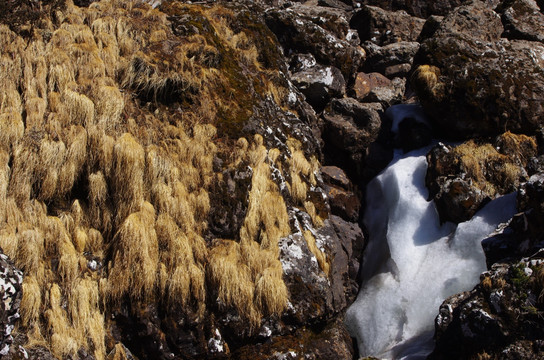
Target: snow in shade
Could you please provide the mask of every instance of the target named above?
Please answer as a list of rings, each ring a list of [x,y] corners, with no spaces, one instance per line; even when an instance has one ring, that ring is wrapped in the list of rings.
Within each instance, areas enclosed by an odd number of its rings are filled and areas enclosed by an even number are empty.
[[[370,234],[369,243],[363,259],[363,280],[358,298],[348,310],[346,316],[346,324],[352,336],[356,338],[361,356],[373,356],[389,359],[424,359],[433,350],[434,319],[443,300],[454,294],[472,289],[478,282],[480,273],[486,270],[485,256],[480,242],[496,229],[497,225],[510,219],[515,212],[515,194],[504,196],[489,203],[469,221],[457,225],[450,223],[441,224],[433,201],[427,201],[428,193],[424,182],[427,165],[425,154],[431,149],[427,147],[402,155],[398,152],[391,164],[368,185],[364,222]]]

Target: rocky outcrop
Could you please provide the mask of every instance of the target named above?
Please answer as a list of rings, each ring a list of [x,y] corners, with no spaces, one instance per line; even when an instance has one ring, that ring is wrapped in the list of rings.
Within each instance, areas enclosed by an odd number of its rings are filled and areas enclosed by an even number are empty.
[[[468,0],[447,0],[425,1],[420,0],[416,1],[412,0],[363,0],[362,3],[377,6],[383,9],[390,10],[406,10],[409,14],[423,18],[427,18],[432,15],[445,15],[457,7],[471,2]],[[484,0],[483,3],[492,8],[496,6],[501,1],[497,0]]]
[[[321,172],[324,182],[324,190],[327,195],[331,209],[331,213],[340,217],[348,221],[356,223],[359,218],[360,202],[359,197],[355,194],[353,185],[343,170],[334,166],[323,166]]]
[[[344,77],[348,80],[359,68],[365,56],[364,52],[359,46],[359,39],[349,25],[349,15],[342,10],[326,7],[303,5],[298,4],[284,9],[272,9],[266,12],[265,16],[267,25],[276,35],[284,50],[284,54],[297,53],[312,53],[319,63],[326,66],[334,66],[341,70]]]
[[[458,223],[470,219],[487,201],[496,197],[516,190],[528,175],[525,168],[532,157],[536,155],[537,148],[534,139],[521,135],[506,133],[497,138],[493,144],[476,144],[472,140],[456,147],[439,144],[430,151],[427,157],[429,165],[426,176],[426,184],[429,189],[429,198],[434,199],[442,222],[451,221]]]
[[[503,26],[499,15],[481,2],[475,3],[457,8],[445,17],[432,37],[424,41],[414,61],[416,69],[412,78],[412,83],[427,111],[444,130],[444,136],[451,138],[466,138],[485,135],[495,135],[506,130],[534,134],[542,127],[541,115],[544,107],[542,72],[544,65],[544,48],[541,43],[522,40],[510,40],[502,39]]]
[[[539,253],[512,265],[499,263],[492,266],[491,270],[482,274],[480,282],[474,290],[449,297],[441,306],[435,324],[436,348],[429,358],[434,359],[483,358],[488,359],[537,359],[544,356],[544,348],[541,340],[544,335],[544,328],[541,318],[544,313],[543,292],[544,287],[543,256]]]

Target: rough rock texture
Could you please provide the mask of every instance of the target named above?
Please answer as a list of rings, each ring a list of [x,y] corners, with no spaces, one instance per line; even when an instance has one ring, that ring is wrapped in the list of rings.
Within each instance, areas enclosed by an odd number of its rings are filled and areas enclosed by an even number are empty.
[[[533,0],[518,0],[514,1],[504,1],[497,10],[501,15],[504,26],[504,32],[503,36],[509,39],[515,39],[544,42],[544,35],[543,31],[544,27],[544,15],[537,3]]]
[[[544,325],[541,318],[544,314],[543,292],[544,288],[544,264],[542,252],[511,265],[497,263],[488,271],[482,274],[480,283],[474,290],[453,296],[444,301],[435,322],[436,347],[429,359],[440,359],[481,358],[488,359],[538,359],[544,357],[544,347],[542,341],[544,334]]]
[[[374,6],[365,6],[362,10],[358,11],[352,18],[350,23],[351,27],[357,30],[361,41],[370,41],[380,46],[386,45],[402,41],[416,41],[420,33],[425,21],[419,18],[411,16],[404,11],[390,12]]]
[[[364,159],[367,149],[374,141],[377,137],[381,127],[381,115],[383,112],[383,106],[378,103],[363,104],[354,99],[348,98],[333,100],[323,113],[323,138],[327,152],[332,157],[328,162],[347,170],[349,178],[356,178],[362,173],[364,166]]]
[[[360,72],[362,73],[358,73],[354,83],[352,91],[354,92],[353,97],[360,101],[364,99],[370,92],[372,90],[377,87],[390,85],[391,81],[383,75],[379,73],[364,73]]]
[[[341,10],[324,7],[297,5],[284,9],[272,9],[265,13],[267,25],[276,35],[284,49],[285,55],[293,52],[302,53],[310,53],[314,55],[318,62],[324,65],[331,65],[339,68],[347,80],[356,72],[364,59],[365,54],[359,45],[359,39],[350,29],[347,14]]]
[[[536,155],[537,148],[534,139],[523,135],[517,135],[510,133],[505,133],[497,138],[493,144],[476,144],[472,140],[456,147],[440,144],[433,148],[426,157],[429,164],[426,176],[426,184],[429,189],[429,197],[435,200],[441,221],[461,222],[470,219],[488,200],[515,190],[528,176],[526,168],[529,159]]]
[[[23,275],[21,271],[15,267],[12,261],[0,250],[0,357],[7,355],[10,351],[10,347],[13,341],[12,332],[18,319],[20,318],[19,310],[22,297],[22,289]]]
[[[325,184],[324,187],[325,192],[328,196],[332,214],[336,215],[348,221],[357,222],[359,218],[360,202],[358,196],[354,192],[354,187],[343,170],[334,166],[326,166],[321,169],[322,176]]]
[[[482,245],[486,254],[486,259],[489,267],[495,262],[506,261],[514,261],[519,258],[528,256],[533,254],[544,247],[544,230],[541,219],[544,215],[544,173],[540,171],[531,176],[528,181],[521,186],[518,193],[517,205],[519,213],[515,215],[508,225],[502,229],[499,233],[483,241]]]
[[[472,0],[438,0],[434,1],[418,0],[363,0],[362,3],[377,6],[383,9],[390,10],[406,10],[409,14],[423,18],[427,18],[431,15],[445,15],[455,8],[466,3],[468,3]],[[487,6],[492,7],[496,6],[499,2],[499,0],[485,0],[484,2]]]
[[[312,107],[318,111],[322,110],[324,108],[331,98],[339,98],[343,96],[345,92],[345,81],[340,70],[335,67],[326,67],[319,65],[317,65],[310,68],[293,74],[291,79],[294,84],[305,96],[307,101]]]
[[[415,42],[398,42],[381,47],[378,46],[370,42],[368,42],[363,45],[367,54],[367,59],[364,64],[363,71],[370,72],[378,72],[392,78],[396,76],[406,76],[411,69],[414,56],[419,49],[419,43]]]
[[[424,41],[414,60],[415,73],[412,77],[412,82],[426,110],[444,130],[444,135],[451,138],[464,138],[485,135],[493,135],[508,130],[533,134],[542,126],[542,112],[544,108],[544,83],[542,75],[544,70],[544,48],[541,43],[518,40],[508,40],[500,38],[503,28],[500,16],[482,3],[477,2],[473,4],[459,7],[446,16],[432,37]]]

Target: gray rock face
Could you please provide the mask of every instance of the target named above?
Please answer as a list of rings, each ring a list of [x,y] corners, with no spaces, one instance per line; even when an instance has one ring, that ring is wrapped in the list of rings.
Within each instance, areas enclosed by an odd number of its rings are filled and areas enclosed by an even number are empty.
[[[458,139],[486,135],[495,135],[507,130],[529,134],[535,134],[542,126],[542,114],[544,109],[544,47],[541,43],[522,40],[508,40],[499,38],[503,31],[500,16],[482,3],[476,2],[471,5],[461,6],[445,17],[432,37],[424,42],[414,60],[415,71],[412,82],[426,110],[442,128],[445,136]]]
[[[345,92],[345,81],[340,70],[336,67],[316,65],[316,66],[310,68],[296,73],[292,75],[291,80],[300,91],[306,96],[306,100],[312,107],[318,111],[324,108],[331,98],[335,98],[342,97]]]
[[[312,53],[318,62],[324,65],[331,65],[340,69],[344,77],[348,78],[352,74],[356,72],[365,57],[364,51],[360,48],[358,36],[353,36],[353,31],[350,30],[348,21],[349,17],[347,13],[341,10],[328,7],[303,5],[297,4],[285,9],[272,9],[265,13],[266,22],[268,26],[276,35],[286,54],[297,53]]]
[[[7,355],[10,350],[10,346],[13,341],[12,332],[16,322],[20,317],[19,312],[19,308],[22,297],[22,286],[23,276],[22,272],[15,267],[10,259],[0,251],[0,326],[0,357]]]
[[[411,16],[404,11],[399,11],[393,12],[384,10],[378,7],[370,6],[366,6],[354,15],[350,23],[353,28],[357,30],[362,41],[370,41],[381,46],[402,41],[416,41],[420,33],[425,21],[419,18]]]

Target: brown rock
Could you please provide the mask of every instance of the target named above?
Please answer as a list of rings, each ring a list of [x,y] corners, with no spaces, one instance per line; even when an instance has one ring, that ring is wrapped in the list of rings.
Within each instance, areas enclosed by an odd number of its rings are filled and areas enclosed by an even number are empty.
[[[502,14],[502,22],[503,20],[505,30],[503,35],[509,39],[517,39],[533,41],[544,43],[544,15],[538,5],[534,0],[517,0],[513,2],[504,2],[499,10]]]
[[[361,72],[357,74],[353,88],[355,95],[356,99],[361,100],[365,98],[370,92],[370,91],[376,87],[389,85],[392,81],[380,73],[370,73],[368,74]]]

